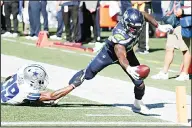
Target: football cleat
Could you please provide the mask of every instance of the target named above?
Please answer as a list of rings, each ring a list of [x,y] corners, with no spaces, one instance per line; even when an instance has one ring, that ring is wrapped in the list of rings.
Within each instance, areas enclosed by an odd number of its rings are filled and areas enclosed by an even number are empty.
[[[179,75],[180,76],[175,79],[175,80],[180,81],[184,81],[189,80],[189,74],[182,73]]]
[[[143,100],[139,100],[135,99],[134,104],[132,108],[133,112],[138,113],[145,115],[149,115],[150,113],[150,111],[147,107],[142,101]]]
[[[167,80],[169,77],[168,73],[165,73],[161,71],[157,74],[150,77],[155,80]]]

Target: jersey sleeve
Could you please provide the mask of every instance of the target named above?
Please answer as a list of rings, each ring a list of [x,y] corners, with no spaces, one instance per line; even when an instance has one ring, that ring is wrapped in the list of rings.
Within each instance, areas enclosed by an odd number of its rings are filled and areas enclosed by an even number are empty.
[[[132,38],[128,36],[126,32],[123,28],[123,25],[120,23],[118,23],[116,27],[112,30],[112,35],[110,37],[111,41],[115,44],[120,44],[125,46],[131,42]]]
[[[27,95],[27,100],[34,101],[39,100],[41,94],[39,93],[31,93]]]
[[[117,44],[126,45],[130,43],[131,39],[132,38],[127,38],[121,34],[119,33],[115,34],[114,34],[111,39],[112,42],[113,40],[113,43]]]

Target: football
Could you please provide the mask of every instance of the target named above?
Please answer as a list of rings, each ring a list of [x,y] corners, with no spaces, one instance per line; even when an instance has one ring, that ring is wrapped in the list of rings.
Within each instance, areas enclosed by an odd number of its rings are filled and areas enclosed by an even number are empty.
[[[139,65],[138,68],[137,72],[140,76],[141,79],[145,79],[149,74],[150,72],[150,68],[148,66],[144,65]]]
[[[167,33],[163,32],[162,32],[158,29],[156,29],[155,34],[157,38],[162,38],[167,36]]]

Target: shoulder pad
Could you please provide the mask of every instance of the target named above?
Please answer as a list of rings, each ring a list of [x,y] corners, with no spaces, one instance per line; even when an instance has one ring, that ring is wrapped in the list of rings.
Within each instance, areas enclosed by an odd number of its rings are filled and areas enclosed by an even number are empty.
[[[119,42],[126,39],[123,35],[119,34],[116,34],[111,37],[113,38],[111,38],[114,43],[118,43]]]

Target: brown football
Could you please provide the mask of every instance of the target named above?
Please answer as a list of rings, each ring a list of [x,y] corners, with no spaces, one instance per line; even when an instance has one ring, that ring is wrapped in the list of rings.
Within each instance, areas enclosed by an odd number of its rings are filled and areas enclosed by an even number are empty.
[[[144,65],[139,65],[138,68],[137,72],[140,76],[141,79],[145,79],[149,74],[150,72],[150,68],[148,66]]]

